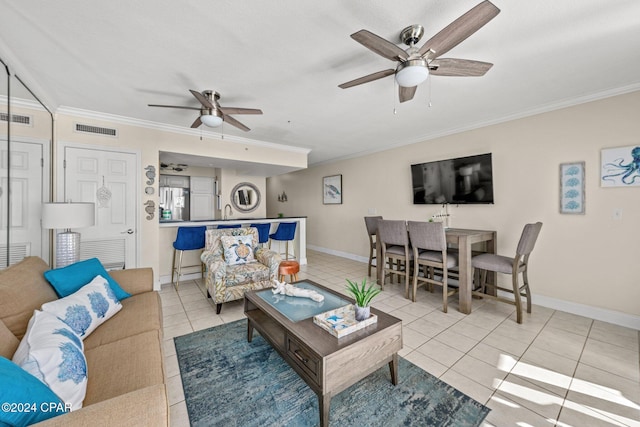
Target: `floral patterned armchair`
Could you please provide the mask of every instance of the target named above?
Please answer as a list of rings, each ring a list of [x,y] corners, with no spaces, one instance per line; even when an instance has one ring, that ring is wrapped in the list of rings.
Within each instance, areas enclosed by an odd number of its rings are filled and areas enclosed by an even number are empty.
[[[272,287],[274,281],[278,276],[278,269],[281,258],[278,253],[262,247],[258,244],[259,240],[258,231],[255,227],[242,227],[244,228],[211,229],[206,231],[205,248],[201,256],[201,261],[207,266],[206,283],[207,293],[216,305],[216,313],[220,313],[223,303],[244,298],[245,291]],[[227,236],[245,236],[250,234],[252,238],[253,255],[257,261],[243,264],[230,265],[225,259],[223,244],[220,237]]]

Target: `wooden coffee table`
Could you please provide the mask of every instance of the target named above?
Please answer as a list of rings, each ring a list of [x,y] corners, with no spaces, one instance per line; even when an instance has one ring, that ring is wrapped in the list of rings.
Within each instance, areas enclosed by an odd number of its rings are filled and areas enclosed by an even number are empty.
[[[386,364],[390,369],[392,383],[397,386],[398,378],[398,352],[402,347],[402,327],[401,320],[378,310],[372,307],[371,311],[378,316],[378,321],[374,324],[338,339],[314,323],[313,316],[298,320],[302,311],[302,318],[316,309],[316,314],[327,311],[332,308],[320,307],[313,307],[321,305],[305,298],[278,296],[275,304],[271,289],[245,292],[245,305],[244,312],[248,319],[248,341],[251,342],[254,328],[262,335],[318,396],[321,427],[328,426],[331,397],[339,393]],[[342,299],[345,305],[354,301],[309,280],[304,280],[294,284],[302,287],[315,288],[326,296],[324,301],[333,301],[337,298]],[[286,299],[296,298],[288,303]]]

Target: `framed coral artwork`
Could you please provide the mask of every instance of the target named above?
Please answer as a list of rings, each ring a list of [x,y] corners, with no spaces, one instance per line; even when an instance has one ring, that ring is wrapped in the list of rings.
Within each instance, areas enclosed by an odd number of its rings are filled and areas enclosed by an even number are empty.
[[[342,175],[335,175],[323,177],[323,204],[342,204]]]
[[[585,161],[580,162],[566,163],[560,164],[560,214],[585,214]]]

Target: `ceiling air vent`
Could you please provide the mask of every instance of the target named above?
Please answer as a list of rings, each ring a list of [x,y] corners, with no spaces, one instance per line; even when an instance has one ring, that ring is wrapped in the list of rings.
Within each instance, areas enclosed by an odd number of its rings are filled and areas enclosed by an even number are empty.
[[[113,137],[117,137],[117,130],[112,128],[107,128],[88,125],[76,123],[75,126],[75,131],[78,132],[96,134],[100,135]]]
[[[32,126],[32,116],[31,116],[12,114],[11,117],[11,123],[19,124],[28,126]],[[7,122],[8,122],[8,117],[9,117],[8,113],[4,112],[0,112],[0,121]]]

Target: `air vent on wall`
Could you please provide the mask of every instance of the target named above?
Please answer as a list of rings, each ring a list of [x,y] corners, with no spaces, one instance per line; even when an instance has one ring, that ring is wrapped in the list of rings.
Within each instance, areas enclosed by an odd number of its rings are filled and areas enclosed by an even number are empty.
[[[107,136],[113,137],[117,137],[117,130],[112,128],[107,128],[88,125],[76,123],[75,126],[75,131],[78,132],[89,133]]]
[[[17,124],[25,125],[28,126],[32,126],[32,116],[12,114],[11,117],[11,122]],[[8,122],[8,113],[4,112],[0,112],[0,121],[7,122]]]

